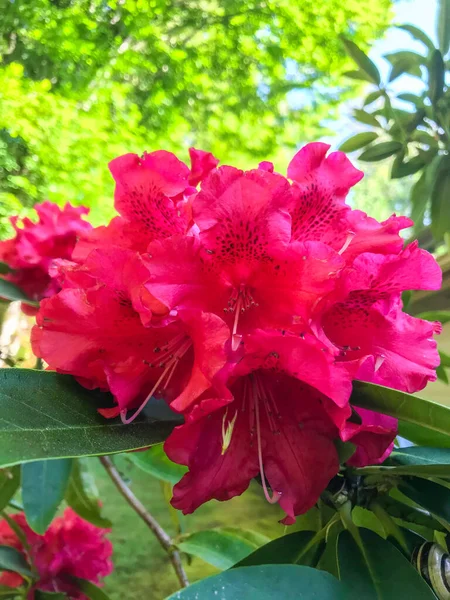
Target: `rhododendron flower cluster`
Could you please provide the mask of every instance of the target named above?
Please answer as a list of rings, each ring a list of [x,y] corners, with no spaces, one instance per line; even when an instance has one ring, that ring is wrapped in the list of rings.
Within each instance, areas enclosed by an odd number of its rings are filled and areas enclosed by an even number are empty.
[[[357,466],[382,462],[391,451],[396,431],[395,419],[350,406],[351,383],[356,378],[414,393],[434,379],[439,360],[433,336],[441,326],[404,314],[400,295],[407,289],[439,289],[442,275],[433,257],[413,243],[405,247],[399,232],[412,224],[408,218],[393,216],[382,224],[345,204],[347,193],[363,176],[340,151],[327,155],[329,145],[314,142],[301,149],[291,161],[285,178],[268,161],[249,171],[220,165],[212,155],[192,148],[190,168],[169,152],[157,151],[140,157],[131,153],[116,159],[109,165],[116,183],[115,205],[119,215],[78,243],[73,255],[78,264],[63,264],[58,272],[63,290],[42,302],[33,336],[34,352],[58,372],[72,374],[86,387],[112,391],[116,406],[101,411],[106,418],[120,416],[125,424],[134,420],[154,395],[160,395],[186,419],[166,441],[165,450],[173,461],[189,466],[188,472],[174,489],[173,505],[187,513],[210,499],[226,500],[244,491],[252,478],[259,475],[267,499],[282,506],[287,524],[311,507],[340,467],[335,440],[351,441],[357,450],[348,463]]]
[[[91,230],[92,226],[80,217],[90,211],[84,207],[74,207],[67,203],[62,210],[56,204],[46,201],[34,207],[38,215],[38,221],[34,222],[27,218],[20,220],[16,216],[10,219],[16,233],[14,238],[0,242],[0,261],[6,263],[12,271],[3,277],[15,284],[32,300],[38,301],[45,297],[51,296],[59,291],[60,287],[57,281],[52,275],[52,266],[55,259],[71,260],[73,250],[78,239],[84,234]]]
[[[72,578],[77,577],[99,585],[101,578],[110,574],[113,568],[111,559],[112,551],[112,544],[104,535],[109,531],[97,527],[80,518],[72,509],[68,508],[61,517],[55,519],[44,535],[38,535],[28,526],[24,513],[19,513],[9,516],[23,532],[28,546],[25,547],[17,534],[6,520],[0,520],[0,544],[12,547],[21,552],[33,571],[37,573],[37,579],[27,596],[28,600],[34,600],[36,590],[66,593],[72,600],[88,600],[86,596],[78,590]],[[5,571],[0,574],[0,585],[17,589],[24,584],[24,579],[17,573]]]

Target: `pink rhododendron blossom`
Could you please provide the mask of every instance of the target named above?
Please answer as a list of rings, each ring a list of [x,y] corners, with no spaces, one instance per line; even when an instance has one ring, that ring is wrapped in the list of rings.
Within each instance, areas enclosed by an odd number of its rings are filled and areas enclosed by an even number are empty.
[[[341,439],[346,442],[349,441],[357,446],[356,451],[347,462],[347,464],[358,467],[374,464],[380,464],[389,456],[394,446],[394,440],[397,434],[397,421],[395,418],[360,408],[354,409],[361,422],[348,421],[341,431]]]
[[[401,295],[404,290],[440,288],[441,272],[433,257],[413,243],[405,248],[399,232],[412,221],[393,215],[382,224],[345,204],[347,193],[363,177],[342,152],[329,153],[327,144],[315,143],[303,147],[289,164],[287,178],[276,172],[268,160],[248,172],[229,166],[217,167],[217,160],[206,152],[190,149],[191,169],[168,152],[158,151],[140,157],[129,154],[114,160],[109,167],[116,182],[115,205],[120,214],[108,226],[95,229],[88,240],[79,242],[73,255],[79,266],[61,260],[56,267],[63,291],[42,303],[33,338],[34,351],[59,372],[73,374],[83,385],[112,391],[116,405],[102,414],[131,422],[155,393],[160,395],[186,418],[167,440],[166,451],[174,461],[189,466],[189,471],[174,490],[174,505],[188,513],[210,498],[223,500],[244,492],[251,478],[260,475],[267,499],[279,502],[289,523],[314,504],[339,467],[333,440],[349,440],[358,447],[350,463],[357,466],[383,461],[392,449],[396,420],[350,406],[351,382],[356,378],[414,393],[434,378],[439,359],[433,336],[441,325],[413,318],[402,311]]]
[[[216,373],[226,364],[224,346],[229,333],[225,324],[217,315],[189,310],[180,311],[175,318],[166,313],[153,315],[149,307],[158,308],[156,302],[147,299],[148,293],[142,283],[148,278],[148,272],[138,255],[128,250],[113,248],[92,251],[83,266],[75,266],[65,272],[62,292],[43,301],[32,336],[34,352],[45,359],[53,370],[74,375],[85,387],[112,391],[117,403],[117,410],[107,412],[108,416],[115,416],[121,412],[124,419],[129,409],[141,407],[154,394],[162,389],[173,398],[180,395],[180,401],[189,402],[210,385]],[[149,327],[142,324],[149,321]]]
[[[37,301],[55,294],[60,288],[58,283],[51,275],[52,262],[56,259],[70,259],[77,240],[91,230],[92,226],[80,217],[90,211],[84,207],[74,207],[67,203],[62,209],[50,202],[44,202],[34,206],[39,218],[36,223],[27,218],[20,220],[16,217],[10,218],[16,233],[14,238],[4,241],[0,241],[0,261],[6,263],[13,271],[3,277],[20,287],[30,299]]]
[[[6,520],[0,520],[0,544],[13,547],[21,552],[30,566],[38,572],[38,579],[27,596],[28,600],[35,599],[35,590],[54,592],[64,592],[72,600],[88,600],[86,596],[78,590],[71,578],[76,577],[90,581],[95,584],[99,584],[103,578],[110,574],[113,568],[111,559],[112,551],[111,542],[104,536],[109,531],[97,527],[80,518],[72,509],[68,508],[61,517],[55,519],[44,535],[38,535],[28,527],[24,513],[11,515],[11,519],[18,525],[25,535],[29,548],[25,548],[17,535]],[[25,582],[19,574],[7,571],[0,574],[0,585],[13,588],[21,586]]]
[[[258,331],[243,339],[247,350],[233,367],[227,381],[228,388],[219,396],[214,389],[205,393],[187,416],[186,423],[175,430],[165,443],[165,451],[173,461],[189,466],[189,471],[175,487],[173,505],[188,514],[205,501],[212,499],[225,500],[242,493],[248,486],[253,477],[260,475],[267,499],[272,502],[277,501],[286,513],[285,524],[294,523],[295,515],[305,512],[315,504],[320,494],[339,469],[338,456],[333,442],[351,412],[347,400],[351,386],[351,375],[344,365],[335,363],[332,355],[312,336],[308,335],[303,338],[294,335]],[[273,491],[271,495],[267,488],[267,483]]]

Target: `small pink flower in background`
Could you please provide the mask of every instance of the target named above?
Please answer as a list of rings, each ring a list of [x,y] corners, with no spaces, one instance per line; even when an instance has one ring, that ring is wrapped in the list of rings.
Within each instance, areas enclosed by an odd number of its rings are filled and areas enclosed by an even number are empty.
[[[4,277],[21,288],[30,299],[37,301],[53,295],[59,291],[60,287],[58,283],[51,275],[52,262],[56,259],[71,259],[73,250],[79,238],[86,234],[93,227],[81,217],[88,213],[89,209],[82,207],[74,207],[68,203],[61,209],[55,204],[47,201],[34,207],[39,217],[38,221],[34,222],[27,218],[20,220],[16,217],[10,218],[17,235],[13,238],[0,242],[0,261],[5,263],[14,271]]]
[[[30,566],[35,568],[38,574],[38,579],[29,595],[29,600],[34,600],[34,589],[55,592],[65,592],[72,600],[87,600],[86,596],[76,589],[76,585],[71,581],[72,577],[84,579],[96,584],[113,571],[111,556],[113,551],[111,542],[106,538],[107,530],[96,527],[79,517],[72,509],[67,508],[62,517],[56,518],[43,536],[37,534],[30,529],[22,512],[10,516],[25,534],[29,549],[24,548],[21,542],[6,520],[0,520],[0,544],[13,547],[23,553]],[[23,583],[22,576],[11,572],[3,572],[0,576],[0,585],[15,588]]]

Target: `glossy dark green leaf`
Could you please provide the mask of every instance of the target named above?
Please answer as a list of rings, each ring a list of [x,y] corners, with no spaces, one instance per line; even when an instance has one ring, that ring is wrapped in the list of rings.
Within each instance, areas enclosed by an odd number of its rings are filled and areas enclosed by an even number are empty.
[[[213,598],[235,600],[242,599],[273,600],[277,598],[285,600],[311,600],[315,598],[322,600],[349,600],[344,594],[344,587],[337,579],[325,572],[303,566],[291,565],[263,565],[232,569],[216,576],[207,578],[173,594],[166,600],[213,600]]]
[[[270,539],[256,532],[235,528],[218,528],[214,529],[199,531],[181,536],[174,541],[174,545],[184,552],[191,555],[199,558],[221,570],[227,569],[240,562],[261,546],[268,543]]]
[[[377,502],[382,505],[392,518],[402,521],[404,523],[416,525],[430,530],[445,531],[444,527],[426,511],[422,509],[413,502],[405,503],[410,500],[402,494],[398,493],[394,489],[391,493],[395,492],[398,498],[395,498],[390,495],[384,494],[377,497]],[[405,502],[402,501],[404,498]]]
[[[133,463],[144,471],[152,475],[161,480],[166,481],[174,485],[179,482],[182,476],[187,472],[187,468],[181,465],[174,463],[169,459],[164,451],[162,444],[157,444],[145,451],[130,454],[129,457]]]
[[[102,516],[102,512],[100,500],[95,480],[89,468],[88,459],[74,459],[70,480],[65,493],[65,499],[68,505],[79,515],[84,519],[99,527],[108,528],[112,526],[111,521]]]
[[[377,91],[370,92],[366,97],[363,104],[365,106],[367,106],[371,104],[383,95],[383,91],[381,90],[375,90]]]
[[[340,577],[346,588],[348,598],[360,598],[366,600],[391,600],[403,598],[410,600],[435,600],[434,594],[405,556],[390,543],[371,531],[362,528],[358,530],[361,540],[361,547],[356,543],[349,531],[345,531],[340,534],[338,544],[338,556]]]
[[[0,511],[4,509],[8,504],[11,499],[14,495],[18,488],[20,484],[20,469],[19,465],[14,467],[8,468],[0,470]]]
[[[432,220],[431,227],[434,237],[439,240],[443,238],[444,234],[450,231],[450,156],[442,156],[436,171],[435,180],[431,193],[431,218]]]
[[[446,448],[420,447],[407,447],[409,448],[396,449],[392,452],[389,458],[389,464],[401,465],[407,467],[419,468],[423,467],[423,471],[416,471],[421,474],[440,476],[450,476],[450,449]]]
[[[387,142],[383,142],[372,146],[363,152],[358,158],[363,161],[370,162],[374,162],[382,160],[395,154],[402,150],[403,145],[399,142],[395,141],[391,141]]]
[[[439,6],[437,20],[439,47],[443,56],[444,56],[448,53],[450,45],[450,0],[439,0]]]
[[[0,448],[0,466],[10,465],[40,459],[99,455],[116,453],[134,449],[143,448],[162,441],[168,436],[177,422],[172,415],[163,415],[157,418],[152,418],[153,407],[150,403],[148,414],[128,425],[123,425],[119,419],[106,419],[97,413],[96,409],[104,395],[89,391],[78,385],[72,377],[47,371],[37,371],[26,369],[7,369],[0,369],[0,433],[2,441]]]
[[[30,462],[22,465],[22,497],[25,513],[29,526],[37,533],[44,534],[54,517],[64,497],[72,469],[72,459],[58,459]]]
[[[12,283],[4,279],[0,278],[0,298],[4,298],[8,300],[15,301],[21,301],[27,304],[34,306],[39,306],[39,303],[31,300],[26,296],[22,290]]]
[[[110,600],[110,597],[100,588],[89,581],[83,579],[72,577],[72,579],[77,586],[84,594],[90,600]]]
[[[425,311],[417,315],[418,318],[431,321],[438,321],[444,324],[450,321],[450,311]]]
[[[423,445],[450,447],[450,407],[446,406],[402,392],[374,384],[359,381],[355,381],[353,385],[353,392],[351,398],[352,404],[378,412],[390,415],[416,427],[412,434],[418,429],[422,429],[422,440],[430,437],[435,441]],[[399,426],[399,434],[414,441],[405,431],[401,422]]]
[[[369,144],[378,138],[378,134],[374,132],[363,132],[365,133],[360,133],[353,136],[344,141],[339,148],[340,151],[345,152],[351,152],[359,149]]]
[[[372,79],[363,71],[357,70],[352,70],[344,73],[344,77],[345,76],[349,78],[357,80],[366,81],[372,83]]]
[[[324,536],[318,535],[312,531],[298,531],[281,537],[274,540],[263,546],[239,562],[236,566],[240,567],[267,564],[305,564],[310,567],[310,559],[314,561],[313,550],[317,549]]]
[[[369,57],[353,42],[343,37],[341,37],[343,43],[347,53],[355,62],[358,66],[360,70],[367,74],[371,81],[379,86],[381,80],[379,71],[375,65]]]
[[[415,26],[408,24],[397,25],[398,28],[406,31],[412,35],[416,40],[420,41],[425,44],[429,50],[433,51],[435,48],[433,43],[429,37],[419,28]]]
[[[402,480],[397,487],[405,495],[437,517],[444,519],[448,523],[450,523],[450,489],[432,481],[421,478],[411,478]]]
[[[353,115],[356,120],[364,124],[375,127],[379,128],[381,127],[379,122],[373,114],[361,109],[356,109],[353,111]]]
[[[18,573],[23,576],[29,578],[33,578],[33,574],[22,553],[10,546],[0,545],[0,570],[10,571]]]
[[[442,55],[439,50],[434,50],[431,55],[428,66],[428,78],[429,96],[433,104],[437,103],[443,94],[445,79],[445,67]]]
[[[439,433],[430,428],[421,426],[422,425],[399,420],[398,427],[398,432],[401,437],[403,437],[417,445],[441,448],[446,448],[450,447],[450,443],[449,436],[446,434]]]
[[[409,447],[401,449],[394,449],[388,459],[381,465],[364,467],[355,471],[360,474],[383,473],[394,475],[413,475],[433,477],[442,477],[446,478],[450,477],[450,449],[446,448],[424,447]]]

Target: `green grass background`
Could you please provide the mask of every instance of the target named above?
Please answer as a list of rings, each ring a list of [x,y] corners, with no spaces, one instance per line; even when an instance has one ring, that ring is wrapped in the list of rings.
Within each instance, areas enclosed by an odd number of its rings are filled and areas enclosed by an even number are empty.
[[[161,600],[179,588],[178,583],[166,555],[151,532],[119,494],[101,465],[96,459],[92,459],[91,466],[94,471],[104,509],[104,513],[113,523],[110,538],[114,546],[114,572],[106,579],[104,588],[112,600]],[[278,506],[270,506],[265,500],[260,486],[253,481],[250,487],[242,496],[223,503],[212,501],[202,506],[192,515],[181,518],[184,533],[213,527],[230,526],[253,530],[271,537],[277,537],[283,534],[286,528],[277,522],[283,516]],[[169,508],[159,481],[141,470],[124,457],[120,456],[114,460],[133,491],[171,536],[176,534],[176,526],[173,513]],[[196,558],[192,559],[190,565],[183,556],[183,560],[189,578],[191,582],[217,572],[215,568]]]

